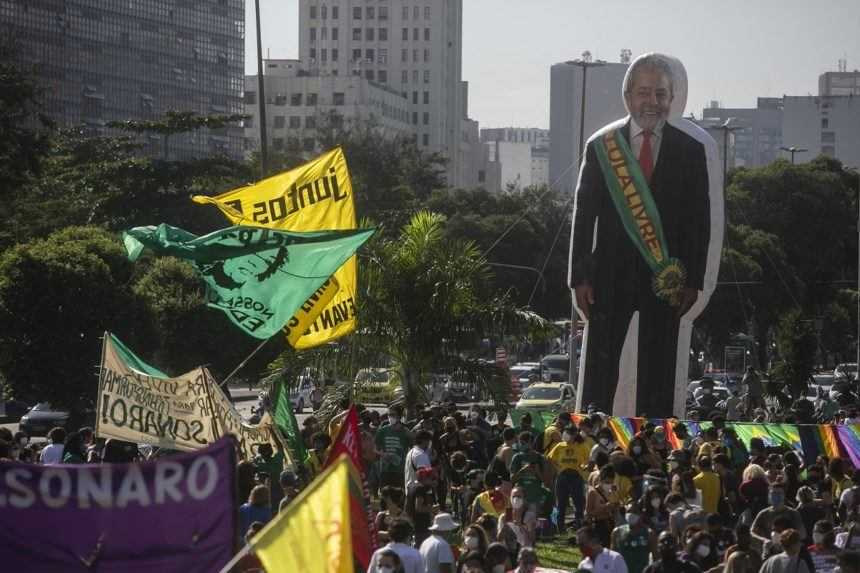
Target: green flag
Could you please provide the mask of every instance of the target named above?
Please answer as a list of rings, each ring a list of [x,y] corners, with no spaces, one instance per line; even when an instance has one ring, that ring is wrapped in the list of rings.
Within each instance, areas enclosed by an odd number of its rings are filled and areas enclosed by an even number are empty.
[[[301,436],[297,421],[294,414],[291,402],[289,398],[289,389],[285,383],[281,382],[280,384],[276,383],[276,394],[273,404],[273,418],[276,425],[287,442],[287,446],[294,463],[303,463],[308,459],[308,454]]]
[[[167,374],[148,364],[141,359],[126,346],[113,334],[105,332],[105,335],[109,337],[116,353],[126,366],[134,370],[155,378],[170,378]]]
[[[181,229],[164,224],[158,226],[136,227],[124,233],[123,238],[130,260],[135,260],[146,247],[159,255],[172,256],[191,261],[206,282],[208,305],[224,311],[232,322],[248,334],[260,339],[266,339],[279,332],[302,305],[330,281],[331,275],[350,258],[373,233],[373,229],[300,233],[244,226],[227,228],[199,237]],[[340,309],[345,320],[352,309]]]

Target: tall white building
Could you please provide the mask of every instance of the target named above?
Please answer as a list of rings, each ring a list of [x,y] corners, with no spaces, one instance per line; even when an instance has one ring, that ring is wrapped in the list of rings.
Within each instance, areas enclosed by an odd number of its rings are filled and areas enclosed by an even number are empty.
[[[358,76],[330,76],[312,75],[303,69],[300,60],[264,60],[267,137],[270,147],[276,151],[283,149],[291,143],[299,145],[309,152],[316,150],[315,135],[322,122],[329,121],[345,122],[362,121],[374,124],[381,134],[388,137],[407,136],[413,134],[408,101],[400,92]],[[260,138],[257,75],[245,77],[245,114],[249,116],[245,121],[245,152],[258,149]]]
[[[784,147],[794,147],[809,150],[805,152],[794,154],[796,163],[807,162],[822,154],[839,159],[847,167],[860,167],[860,98],[848,95],[840,96],[783,96],[783,110],[782,138]],[[790,154],[783,151],[783,157],[790,160]]]
[[[572,192],[576,185],[581,154],[580,135],[583,74],[583,68],[574,62],[565,62],[551,66],[550,133],[549,183],[559,189]],[[604,62],[601,66],[589,67],[586,73],[586,81],[584,135],[585,140],[602,126],[627,115],[622,94],[623,80],[629,64]]]
[[[504,127],[506,128],[486,128],[481,130],[481,140],[488,149],[490,161],[499,162],[500,190],[506,189],[509,184],[520,187],[547,185],[548,181],[550,131],[545,129],[531,128]]]
[[[703,110],[703,121],[718,124],[731,120],[730,125],[740,128],[734,132],[735,149],[732,155],[736,166],[756,167],[767,165],[779,157],[783,139],[782,133],[783,115],[783,98],[763,98],[759,97],[755,108],[723,108],[717,101],[712,101],[709,106]],[[722,140],[714,136],[717,141]]]
[[[478,180],[470,168],[475,155],[468,140],[477,138],[467,118],[468,88],[462,80],[462,0],[405,1],[401,0],[300,0],[299,59],[312,75],[345,77],[356,76],[391,88],[406,97],[410,122],[418,144],[430,152],[442,152],[448,159],[448,180],[451,185],[468,186]]]

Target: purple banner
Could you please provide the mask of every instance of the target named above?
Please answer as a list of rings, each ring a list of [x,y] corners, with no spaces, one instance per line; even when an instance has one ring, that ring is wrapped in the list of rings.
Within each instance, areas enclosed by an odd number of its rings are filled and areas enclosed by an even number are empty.
[[[0,461],[0,568],[4,571],[73,572],[92,573],[135,572],[182,573],[218,571],[232,557],[236,527],[235,494],[235,457],[233,440],[225,438],[204,449],[138,464],[64,465],[45,466]]]

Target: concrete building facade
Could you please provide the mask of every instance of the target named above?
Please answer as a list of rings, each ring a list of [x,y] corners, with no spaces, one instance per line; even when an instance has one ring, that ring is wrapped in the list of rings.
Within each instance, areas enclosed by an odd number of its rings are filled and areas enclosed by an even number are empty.
[[[400,93],[388,87],[359,76],[329,76],[314,75],[303,69],[299,60],[264,60],[267,136],[271,149],[279,151],[291,144],[310,152],[317,150],[317,130],[326,122],[350,122],[359,120],[373,123],[385,137],[409,136],[413,133],[407,99]],[[245,122],[245,151],[249,152],[259,149],[260,134],[257,75],[245,77],[245,112],[249,117]]]
[[[504,189],[510,184],[520,187],[548,185],[550,131],[545,129],[530,128],[504,127],[506,128],[486,128],[481,130],[481,141],[487,146],[490,160],[503,162],[499,165],[500,176],[500,189]],[[528,157],[524,155],[523,149],[528,149]]]
[[[734,158],[736,166],[757,167],[766,165],[780,157],[780,148],[783,144],[782,126],[783,122],[783,98],[758,98],[756,108],[724,108],[714,101],[703,112],[703,121],[715,124],[721,124],[731,119],[730,125],[741,128],[734,132],[735,147]]]
[[[462,0],[437,0],[419,3],[394,0],[383,3],[364,0],[300,0],[299,33],[300,60],[309,72],[321,76],[356,76],[387,86],[403,95],[408,101],[409,119],[418,144],[430,152],[441,152],[448,158],[448,183],[457,186],[467,186],[478,179],[471,167],[477,159],[468,140],[473,129],[467,122],[468,87],[462,80]]]
[[[576,186],[581,153],[579,137],[581,121],[583,68],[571,61],[552,65],[551,72],[550,123],[549,184],[567,192],[573,192]],[[586,79],[586,106],[584,122],[584,136],[585,140],[602,126],[627,115],[621,91],[628,63],[606,63],[601,66],[588,68]]]
[[[819,76],[819,96],[860,96],[860,71],[856,70],[852,72],[826,72]]]
[[[137,0],[133,2],[107,2],[95,0],[0,1],[0,32],[16,45],[18,58],[26,65],[35,67],[43,92],[44,113],[63,127],[83,126],[93,134],[107,134],[107,122],[133,119],[154,121],[170,110],[195,112],[199,114],[240,114],[243,110],[242,98],[244,58],[244,2],[240,0],[223,0],[216,2],[166,2],[162,0]],[[218,130],[206,130],[170,136],[169,158],[201,157],[217,152],[239,157],[242,149],[242,128],[237,126]],[[165,152],[160,137],[151,140],[149,152],[157,156]]]
[[[838,159],[847,167],[860,167],[860,98],[851,96],[785,96],[782,131],[784,146],[808,149],[806,153],[796,153],[795,158],[796,163],[807,162],[821,154]],[[790,160],[790,154],[783,152],[783,157]]]

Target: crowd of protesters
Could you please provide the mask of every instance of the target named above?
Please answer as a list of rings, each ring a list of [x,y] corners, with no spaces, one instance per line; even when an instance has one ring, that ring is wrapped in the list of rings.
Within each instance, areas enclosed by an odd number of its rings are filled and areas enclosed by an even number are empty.
[[[410,420],[401,405],[392,405],[385,414],[358,406],[363,454],[380,546],[371,559],[369,573],[485,573],[541,571],[536,546],[547,541],[578,546],[583,560],[564,564],[564,569],[622,573],[694,573],[698,571],[737,573],[860,573],[860,489],[860,474],[845,459],[820,457],[808,464],[791,449],[767,446],[758,438],[744,445],[721,413],[711,415],[711,424],[698,435],[689,435],[685,424],[677,421],[671,428],[683,447],[672,450],[662,427],[647,422],[622,448],[600,412],[574,418],[563,411],[544,429],[526,412],[512,428],[505,408],[488,411],[476,404],[464,412],[453,403],[419,406]],[[305,464],[284,471],[284,455],[267,444],[258,446],[256,458],[238,463],[237,482],[241,537],[248,539],[291,502],[322,469],[339,417],[324,426],[313,415],[304,421],[300,437],[310,453]],[[152,455],[145,448],[124,442],[95,440],[91,427],[69,433],[59,427],[50,431],[47,444],[32,444],[25,434],[0,429],[0,458],[46,464],[136,461]],[[253,571],[253,559],[234,570]]]

